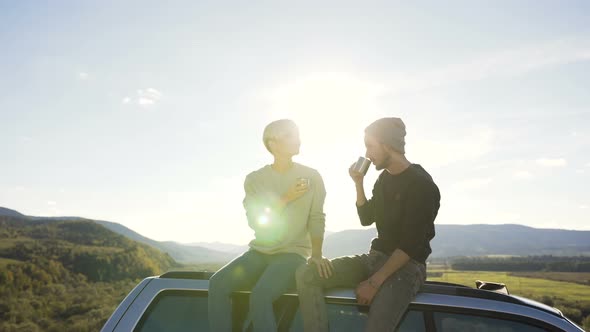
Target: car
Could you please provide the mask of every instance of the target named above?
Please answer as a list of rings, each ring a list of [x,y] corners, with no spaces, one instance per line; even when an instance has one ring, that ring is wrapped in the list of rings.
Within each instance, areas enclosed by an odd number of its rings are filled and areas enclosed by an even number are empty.
[[[396,331],[428,332],[475,331],[528,332],[553,331],[579,332],[583,330],[577,326],[556,309],[529,299],[509,294],[503,284],[479,282],[477,289],[462,285],[427,281],[409,307]],[[212,273],[208,272],[172,271],[159,276],[145,278],[128,294],[104,325],[101,332],[209,331],[207,310],[208,280]],[[367,319],[368,306],[357,304],[354,294],[354,289],[329,289],[325,294],[331,331],[362,331]],[[275,315],[279,331],[303,331],[302,321],[298,308],[298,298],[295,292],[286,293],[274,303]],[[235,331],[251,330],[252,326],[248,318],[249,291],[238,291],[233,294],[233,325]]]

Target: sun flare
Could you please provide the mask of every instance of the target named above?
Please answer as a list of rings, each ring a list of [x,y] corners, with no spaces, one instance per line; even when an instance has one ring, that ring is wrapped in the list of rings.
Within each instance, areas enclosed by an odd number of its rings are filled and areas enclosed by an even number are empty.
[[[315,73],[308,76],[299,78],[280,86],[270,94],[271,110],[273,117],[280,117],[291,118],[299,125],[303,142],[309,141],[315,144],[329,144],[340,141],[346,136],[354,132],[362,132],[362,128],[366,125],[366,119],[371,119],[379,111],[377,100],[386,88],[378,84],[358,78],[349,73]]]

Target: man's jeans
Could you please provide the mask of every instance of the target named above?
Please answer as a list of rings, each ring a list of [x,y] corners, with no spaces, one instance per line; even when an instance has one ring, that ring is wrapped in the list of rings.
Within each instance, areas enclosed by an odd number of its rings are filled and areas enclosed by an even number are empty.
[[[332,260],[334,269],[331,277],[327,279],[321,278],[318,273],[315,265],[303,265],[297,271],[296,279],[299,296],[300,309],[303,319],[305,332],[329,331],[327,312],[324,297],[324,289],[334,287],[350,287],[355,288],[362,281],[366,280],[383,266],[390,256],[372,249],[369,254],[341,257]],[[426,266],[411,259],[384,282],[373,299],[370,308],[368,321],[364,331],[394,331],[410,303],[426,280]]]
[[[226,265],[211,277],[209,283],[208,312],[210,331],[221,332],[232,332],[232,311],[231,296],[234,291],[251,289],[250,302],[249,306],[250,310],[249,314],[253,323],[254,331],[277,331],[273,308],[273,302],[288,290],[293,288],[295,284],[295,272],[299,266],[305,263],[305,259],[301,255],[291,253],[277,254],[264,254],[253,250],[249,250]]]

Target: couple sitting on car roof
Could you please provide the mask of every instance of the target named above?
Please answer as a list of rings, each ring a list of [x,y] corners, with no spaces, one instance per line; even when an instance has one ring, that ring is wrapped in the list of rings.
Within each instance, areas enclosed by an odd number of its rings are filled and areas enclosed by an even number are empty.
[[[323,209],[326,192],[321,175],[315,169],[293,162],[292,158],[299,153],[300,143],[298,127],[292,120],[278,120],[267,125],[263,134],[264,145],[274,158],[273,163],[247,175],[244,185],[245,197],[243,201],[249,225],[255,232],[255,239],[249,243],[250,249],[220,269],[210,278],[208,312],[211,331],[222,332],[232,330],[231,293],[237,290],[251,289],[249,313],[255,331],[277,331],[272,303],[296,284],[305,331],[329,331],[329,326],[323,290],[332,287],[355,287],[358,304],[371,305],[365,331],[393,331],[426,278],[425,262],[431,252],[430,241],[434,236],[434,223],[440,204],[440,193],[432,178],[420,165],[410,163],[405,156],[405,126],[401,118],[382,118],[369,125],[365,130],[366,157],[382,172],[374,185],[371,199],[366,199],[363,182],[364,173],[352,167],[348,170],[356,189],[356,206],[361,224],[365,226],[376,224],[377,234],[368,253],[329,260],[321,254],[326,219]]]

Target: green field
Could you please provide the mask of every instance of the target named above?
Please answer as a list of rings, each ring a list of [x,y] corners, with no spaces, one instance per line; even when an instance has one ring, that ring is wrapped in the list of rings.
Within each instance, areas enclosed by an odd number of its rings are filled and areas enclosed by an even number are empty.
[[[508,289],[511,294],[526,296],[534,295],[535,296],[547,296],[566,299],[574,301],[590,301],[590,286],[581,285],[576,283],[543,279],[512,275],[507,272],[469,271],[428,271],[431,272],[442,272],[442,277],[429,277],[428,280],[456,283],[466,285],[471,287],[475,287],[475,280],[498,282],[506,284]]]
[[[578,282],[588,277],[588,273],[558,273],[560,274],[540,272],[524,274],[524,273],[499,272],[479,271],[459,271],[439,269],[429,269],[429,275],[438,275],[435,277],[428,276],[428,281],[437,281],[455,283],[475,287],[475,280],[504,283],[511,294],[530,298],[558,308],[568,317],[581,325],[584,319],[590,320],[590,299],[590,285],[585,285]],[[565,281],[560,281],[558,278],[572,280],[571,282]]]
[[[529,297],[530,296],[539,297],[546,296],[574,301],[590,302],[590,286],[581,285],[576,283],[543,279],[512,275],[508,272],[469,271],[435,271],[429,270],[429,272],[442,272],[442,277],[429,277],[428,280],[450,282],[475,287],[475,280],[491,281],[504,283],[511,294]]]
[[[511,275],[521,277],[535,278],[552,280],[557,281],[561,281],[577,283],[583,285],[590,286],[590,273],[586,272],[513,272],[509,274]]]

